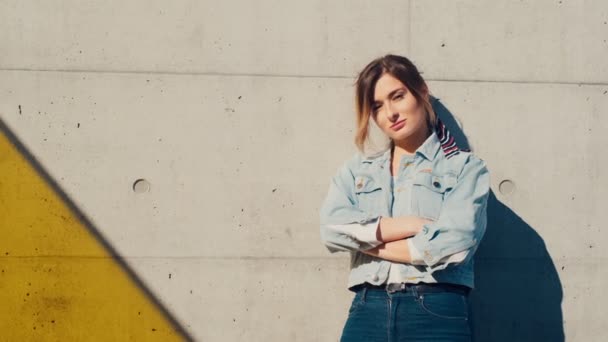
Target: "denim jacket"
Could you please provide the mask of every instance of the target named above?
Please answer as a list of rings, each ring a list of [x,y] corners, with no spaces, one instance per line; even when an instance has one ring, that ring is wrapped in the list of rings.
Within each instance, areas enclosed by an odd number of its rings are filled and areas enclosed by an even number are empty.
[[[343,164],[331,181],[327,195],[320,210],[320,227],[321,239],[331,253],[342,251],[350,251],[351,265],[348,288],[366,282],[377,286],[387,281],[389,268],[396,267],[408,282],[437,282],[459,284],[474,288],[473,265],[473,255],[485,232],[487,219],[486,210],[490,182],[489,174],[484,162],[470,152],[458,149],[446,128],[439,122],[437,128],[418,149],[413,157],[405,156],[401,159],[395,181],[390,172],[391,149],[374,157],[365,157],[358,153]],[[376,238],[376,228],[380,217],[395,217],[405,215],[413,215],[434,220],[424,226],[421,232],[410,238],[410,245],[420,253],[421,261],[415,264],[396,263],[362,253],[381,244]],[[465,257],[450,260],[449,256],[464,252]],[[411,190],[401,192],[401,187]]]

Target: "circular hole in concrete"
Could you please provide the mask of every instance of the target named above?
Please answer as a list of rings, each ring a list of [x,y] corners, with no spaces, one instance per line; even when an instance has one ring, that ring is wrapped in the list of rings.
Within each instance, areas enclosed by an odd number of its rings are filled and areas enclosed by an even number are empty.
[[[515,185],[513,181],[507,179],[500,182],[499,186],[499,190],[502,195],[509,195],[513,193],[515,189]]]
[[[133,191],[136,193],[144,193],[149,191],[150,189],[150,184],[147,180],[143,179],[137,179],[133,184]]]

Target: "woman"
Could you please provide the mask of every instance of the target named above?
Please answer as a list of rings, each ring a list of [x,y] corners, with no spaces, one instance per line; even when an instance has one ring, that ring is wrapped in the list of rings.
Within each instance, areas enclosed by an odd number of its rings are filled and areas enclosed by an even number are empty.
[[[373,61],[362,70],[356,82],[357,131],[355,141],[360,151],[364,151],[371,119],[390,140],[389,148],[378,156],[366,157],[359,153],[345,163],[333,178],[320,212],[322,240],[331,252],[348,251],[351,256],[351,270],[347,287],[355,293],[343,331],[341,341],[471,341],[471,331],[469,324],[467,297],[473,285],[473,255],[486,229],[486,207],[489,190],[489,175],[484,162],[469,152],[458,148],[450,134],[434,113],[428,87],[415,66],[406,57],[387,55]]]

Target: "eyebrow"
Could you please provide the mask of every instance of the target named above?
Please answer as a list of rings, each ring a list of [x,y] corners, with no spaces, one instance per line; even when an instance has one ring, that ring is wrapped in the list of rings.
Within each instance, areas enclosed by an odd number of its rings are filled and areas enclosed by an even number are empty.
[[[392,91],[388,94],[388,98],[395,96],[393,95],[399,91],[406,90],[405,86],[400,88],[398,88]],[[377,103],[381,101],[374,99],[373,105],[377,104]]]

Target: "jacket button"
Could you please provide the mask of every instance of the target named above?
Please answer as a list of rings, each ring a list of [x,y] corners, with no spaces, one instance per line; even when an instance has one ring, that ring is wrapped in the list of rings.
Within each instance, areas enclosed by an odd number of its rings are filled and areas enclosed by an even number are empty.
[[[433,181],[433,186],[436,188],[440,188],[441,186],[441,184],[439,182],[435,181],[434,183]]]
[[[378,275],[374,275],[372,279],[374,282],[378,281],[379,280],[379,276]]]

